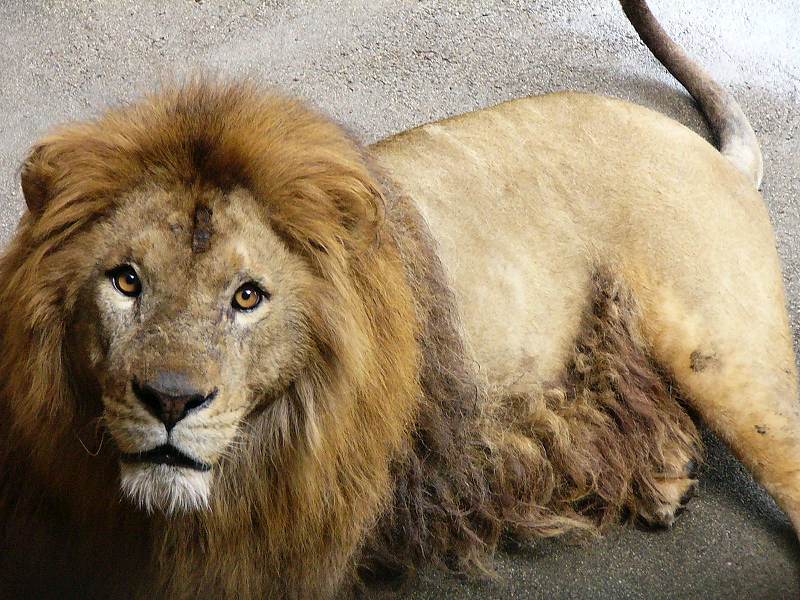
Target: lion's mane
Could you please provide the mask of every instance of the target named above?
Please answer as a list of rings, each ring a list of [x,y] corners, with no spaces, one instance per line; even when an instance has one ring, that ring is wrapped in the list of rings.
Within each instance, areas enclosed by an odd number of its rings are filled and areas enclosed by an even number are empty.
[[[658,494],[651,480],[665,460],[660,450],[670,444],[696,449],[696,431],[654,368],[636,329],[636,307],[612,279],[597,275],[594,305],[563,380],[531,398],[497,398],[481,381],[465,347],[454,301],[425,225],[414,208],[377,175],[362,151],[338,126],[299,103],[261,91],[256,85],[198,81],[159,92],[135,106],[112,111],[96,121],[59,129],[34,148],[21,174],[29,210],[0,264],[0,486],[1,556],[20,556],[48,541],[52,552],[19,564],[6,557],[0,568],[9,585],[49,578],[74,583],[83,596],[163,593],[172,598],[216,597],[327,598],[347,583],[410,570],[429,560],[457,570],[484,569],[503,533],[547,535],[606,524],[627,511],[636,514],[636,494]],[[218,474],[210,511],[177,517],[145,516],[119,500],[114,444],[103,438],[99,398],[70,343],[73,324],[92,315],[82,312],[81,287],[89,272],[80,234],[105,218],[125,193],[146,181],[166,185],[202,180],[226,189],[242,186],[267,205],[273,229],[313,266],[321,284],[313,305],[314,339],[308,340],[312,360],[290,390],[250,417],[235,451]]]

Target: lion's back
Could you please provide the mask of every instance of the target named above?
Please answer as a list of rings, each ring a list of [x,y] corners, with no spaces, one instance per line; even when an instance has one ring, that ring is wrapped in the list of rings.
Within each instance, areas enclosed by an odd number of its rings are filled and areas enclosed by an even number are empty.
[[[671,280],[681,296],[696,296],[712,292],[719,282],[707,280],[708,269],[723,273],[743,264],[764,270],[768,279],[779,273],[771,228],[762,202],[747,180],[709,143],[679,123],[648,109],[619,100],[578,93],[560,93],[513,101],[488,109],[426,125],[376,144],[372,151],[400,188],[412,197],[430,226],[457,297],[470,344],[491,383],[502,386],[528,385],[558,377],[569,355],[591,297],[591,279],[598,270],[614,273],[636,292],[644,292],[656,280]],[[731,251],[740,254],[732,264]]]

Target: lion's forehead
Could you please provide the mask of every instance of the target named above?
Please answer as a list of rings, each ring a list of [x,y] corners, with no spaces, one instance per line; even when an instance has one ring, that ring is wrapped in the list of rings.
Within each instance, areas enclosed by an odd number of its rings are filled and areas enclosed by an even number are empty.
[[[203,281],[216,290],[237,275],[257,271],[258,277],[268,283],[275,271],[285,271],[291,261],[285,245],[269,226],[265,211],[249,192],[239,189],[226,193],[213,189],[178,188],[167,190],[151,186],[133,191],[126,195],[98,233],[100,251],[108,263],[133,261],[152,276],[159,276],[172,283],[183,286],[187,280],[198,284]]]

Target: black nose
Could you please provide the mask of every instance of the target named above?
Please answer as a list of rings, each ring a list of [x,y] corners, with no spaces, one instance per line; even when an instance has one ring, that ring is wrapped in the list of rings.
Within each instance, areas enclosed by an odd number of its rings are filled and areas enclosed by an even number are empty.
[[[132,382],[132,388],[135,395],[149,410],[152,414],[162,421],[168,432],[192,410],[208,404],[213,400],[217,393],[216,389],[207,394],[201,392],[189,384],[187,378],[181,375],[168,373],[161,373],[151,382],[140,383],[134,378]]]

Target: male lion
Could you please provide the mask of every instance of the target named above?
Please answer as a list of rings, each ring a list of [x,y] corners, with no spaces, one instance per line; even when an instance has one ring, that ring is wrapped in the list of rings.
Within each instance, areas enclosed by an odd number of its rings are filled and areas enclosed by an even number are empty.
[[[725,438],[798,526],[800,514],[800,443],[795,366],[778,261],[768,217],[756,190],[762,170],[752,129],[734,101],[669,41],[641,0],[621,1],[642,38],[698,100],[721,144],[721,153],[686,128],[654,112],[616,100],[570,92],[520,100],[412,130],[364,150],[331,122],[297,102],[266,93],[253,84],[193,81],[88,122],[61,127],[34,147],[21,172],[28,212],[0,264],[0,578],[8,597],[259,598],[319,599],[348,596],[373,580],[430,562],[461,570],[483,569],[502,534],[525,538],[605,528],[623,517],[669,526],[695,484],[692,469],[702,450],[684,401]]]

